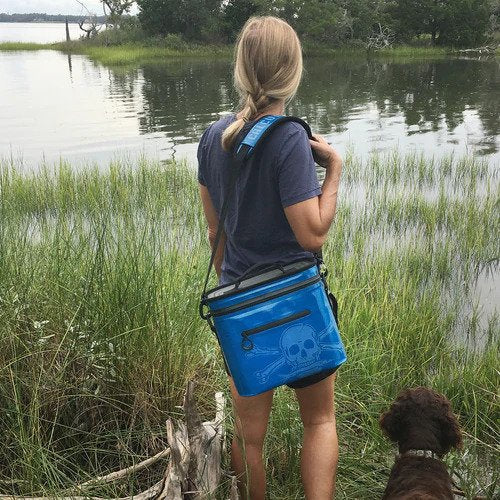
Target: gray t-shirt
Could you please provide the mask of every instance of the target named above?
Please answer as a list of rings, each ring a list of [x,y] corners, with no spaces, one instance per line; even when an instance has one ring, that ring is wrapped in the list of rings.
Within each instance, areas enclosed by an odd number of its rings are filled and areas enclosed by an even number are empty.
[[[227,238],[219,283],[224,284],[237,279],[250,267],[257,264],[287,263],[292,260],[312,256],[311,252],[306,251],[299,245],[284,213],[284,208],[321,194],[311,149],[307,134],[300,124],[293,122],[286,122],[281,124],[266,137],[262,148],[245,163],[236,182],[235,194],[230,204],[224,225]],[[198,181],[207,188],[216,211],[220,215],[229,169],[232,165],[231,154],[223,150],[220,139],[225,128],[237,118],[232,112],[210,125],[202,135],[198,148]]]

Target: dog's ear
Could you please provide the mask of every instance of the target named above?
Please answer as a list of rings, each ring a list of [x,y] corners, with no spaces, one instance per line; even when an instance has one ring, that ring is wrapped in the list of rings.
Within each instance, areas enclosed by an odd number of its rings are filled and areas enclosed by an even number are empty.
[[[382,414],[379,420],[379,424],[381,428],[391,441],[398,442],[401,438],[403,427],[402,414],[403,404],[399,401],[395,401],[391,406],[388,411]]]
[[[443,454],[448,453],[453,448],[460,448],[462,444],[462,435],[459,423],[457,418],[453,413],[450,402],[443,396],[441,396],[441,411],[439,416],[439,420],[441,435],[441,445],[443,449]]]

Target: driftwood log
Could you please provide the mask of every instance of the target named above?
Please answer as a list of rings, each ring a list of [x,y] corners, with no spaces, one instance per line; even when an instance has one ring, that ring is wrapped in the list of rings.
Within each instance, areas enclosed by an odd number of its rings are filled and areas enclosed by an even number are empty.
[[[480,47],[465,49],[459,49],[455,50],[460,54],[469,55],[469,54],[476,55],[494,55],[497,47],[495,46],[482,46],[484,47]]]
[[[174,500],[215,498],[215,492],[219,486],[222,473],[221,463],[225,449],[224,415],[225,411],[225,400],[222,393],[216,393],[216,413],[214,421],[202,422],[194,401],[194,383],[190,382],[187,387],[183,406],[185,422],[179,422],[176,426],[170,419],[167,423],[167,439],[171,452],[171,458],[165,475],[164,488],[157,498]],[[231,500],[238,499],[235,486],[236,482],[232,478]]]
[[[220,498],[217,492],[223,472],[222,461],[225,450],[225,430],[224,426],[225,408],[225,398],[221,392],[215,393],[216,411],[214,420],[202,422],[194,400],[194,382],[190,381],[187,387],[183,404],[185,422],[180,421],[175,423],[170,419],[166,422],[166,435],[169,448],[137,464],[115,472],[89,480],[50,497],[35,497],[4,495],[0,494],[1,500],[48,500],[53,497],[62,500],[204,500]],[[146,490],[130,497],[110,499],[85,495],[85,491],[97,486],[119,480],[148,467],[162,459],[170,458],[162,479]],[[231,483],[229,500],[238,500],[236,477],[227,475]]]

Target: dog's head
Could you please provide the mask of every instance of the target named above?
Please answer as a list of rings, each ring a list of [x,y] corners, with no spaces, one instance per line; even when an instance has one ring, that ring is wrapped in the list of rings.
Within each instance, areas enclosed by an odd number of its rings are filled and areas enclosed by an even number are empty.
[[[382,429],[391,440],[400,444],[404,444],[411,434],[412,439],[418,438],[419,431],[422,435],[422,441],[429,437],[428,433],[432,433],[439,446],[437,453],[442,456],[452,449],[460,447],[462,442],[462,437],[458,421],[453,413],[449,400],[444,396],[431,389],[422,387],[403,390],[393,403],[388,411],[381,415],[379,423]]]

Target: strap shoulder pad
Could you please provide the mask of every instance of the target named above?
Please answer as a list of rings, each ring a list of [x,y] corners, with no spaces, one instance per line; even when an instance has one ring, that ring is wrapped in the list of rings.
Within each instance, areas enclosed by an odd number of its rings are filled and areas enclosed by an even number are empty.
[[[257,150],[269,134],[282,123],[292,121],[298,123],[303,126],[309,138],[312,138],[312,134],[309,125],[303,120],[297,117],[281,115],[265,115],[255,122],[240,142],[236,142],[235,149],[233,154],[238,159],[246,160]],[[242,128],[242,132],[246,131]]]

